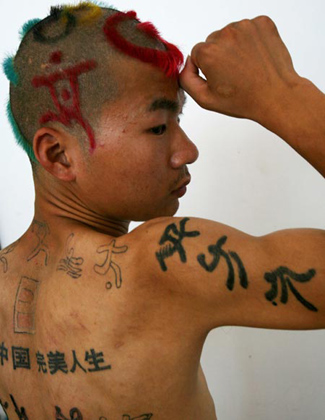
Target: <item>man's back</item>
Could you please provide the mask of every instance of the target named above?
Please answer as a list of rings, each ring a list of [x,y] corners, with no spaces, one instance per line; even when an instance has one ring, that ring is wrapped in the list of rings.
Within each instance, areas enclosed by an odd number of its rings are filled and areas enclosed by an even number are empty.
[[[206,337],[181,309],[171,290],[147,270],[146,262],[139,258],[139,250],[145,243],[144,230],[123,236],[116,240],[105,235],[78,229],[69,235],[61,247],[55,246],[48,225],[34,222],[34,231],[1,252],[1,310],[0,367],[1,371],[0,398],[11,420],[16,409],[23,415],[24,408],[28,419],[62,418],[83,419],[122,419],[126,418],[155,419],[216,419],[215,411],[200,364],[201,351]]]

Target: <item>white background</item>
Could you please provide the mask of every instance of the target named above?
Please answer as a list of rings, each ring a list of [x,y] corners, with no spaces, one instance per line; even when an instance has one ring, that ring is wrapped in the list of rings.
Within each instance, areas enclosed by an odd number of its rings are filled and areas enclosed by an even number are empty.
[[[284,228],[299,227],[325,228],[325,181],[314,169],[279,138],[253,122],[234,119],[202,110],[190,99],[181,124],[200,149],[200,159],[191,169],[193,180],[188,193],[183,199],[178,215],[194,216],[212,219],[235,227],[253,235],[261,235]],[[325,331],[296,332],[230,328],[217,329],[209,335],[202,357],[202,362],[220,420],[325,420]],[[123,10],[136,9],[141,20],[152,20],[166,39],[179,45],[187,55],[194,44],[205,39],[209,33],[231,22],[264,14],[269,15],[276,23],[280,33],[291,53],[297,72],[314,82],[321,90],[325,91],[325,6],[323,0],[246,0],[155,1],[149,0],[116,0],[114,6]],[[25,231],[32,219],[34,194],[30,167],[26,157],[15,144],[5,114],[8,84],[2,73],[0,79],[0,181],[0,237],[2,246],[6,246]],[[47,16],[51,0],[0,0],[1,11],[0,30],[1,34],[0,56],[15,52],[18,45],[18,30],[28,19]]]

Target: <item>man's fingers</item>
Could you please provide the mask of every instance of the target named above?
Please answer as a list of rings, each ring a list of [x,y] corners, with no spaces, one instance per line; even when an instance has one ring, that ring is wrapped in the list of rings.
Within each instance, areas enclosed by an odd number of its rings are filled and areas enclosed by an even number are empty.
[[[194,63],[190,55],[187,60],[184,68],[180,75],[180,84],[183,89],[200,105],[204,107],[206,106],[206,102],[208,94],[208,86],[206,80],[199,76],[199,69]]]

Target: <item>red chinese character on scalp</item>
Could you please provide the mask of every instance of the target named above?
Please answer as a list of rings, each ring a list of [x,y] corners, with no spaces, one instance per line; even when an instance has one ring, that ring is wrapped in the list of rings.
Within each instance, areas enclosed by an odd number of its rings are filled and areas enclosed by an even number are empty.
[[[51,121],[56,121],[70,127],[75,120],[86,132],[88,136],[90,145],[91,152],[96,148],[96,144],[94,132],[91,126],[82,114],[80,102],[79,83],[79,76],[95,69],[97,65],[96,61],[92,60],[88,60],[55,72],[45,76],[35,76],[32,81],[32,85],[36,88],[44,87],[48,88],[54,104],[58,113],[51,111],[46,112],[40,119],[40,124],[45,124]],[[53,65],[62,63],[62,52],[56,51],[50,55],[49,62]],[[60,82],[67,82],[67,87],[60,90]]]

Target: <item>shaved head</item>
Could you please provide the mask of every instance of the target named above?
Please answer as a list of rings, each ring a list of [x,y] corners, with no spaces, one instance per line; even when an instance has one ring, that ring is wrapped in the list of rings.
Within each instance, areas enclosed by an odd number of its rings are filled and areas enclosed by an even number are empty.
[[[119,69],[127,63],[126,57],[140,60],[158,67],[171,77],[177,76],[182,62],[182,55],[178,49],[161,38],[152,24],[139,22],[134,12],[122,13],[112,8],[102,8],[90,2],[84,2],[76,6],[65,6],[52,8],[49,16],[42,20],[31,21],[24,25],[22,41],[16,56],[6,61],[7,75],[11,81],[8,113],[19,141],[32,161],[36,160],[32,149],[33,139],[38,129],[45,126],[54,127],[60,124],[65,130],[78,137],[83,148],[91,151],[96,148],[96,124],[103,106],[115,100],[123,90],[123,82],[119,76]]]

